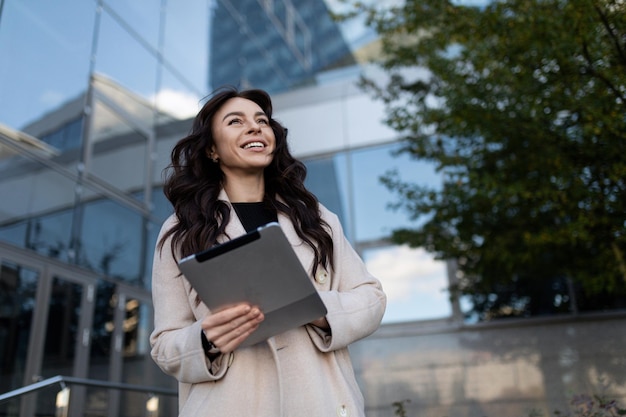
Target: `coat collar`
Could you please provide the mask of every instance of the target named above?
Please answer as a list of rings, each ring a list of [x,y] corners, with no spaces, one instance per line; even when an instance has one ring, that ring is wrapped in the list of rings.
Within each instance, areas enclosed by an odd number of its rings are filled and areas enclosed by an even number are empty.
[[[218,196],[218,199],[225,202],[231,209],[231,217],[229,222],[227,225],[225,230],[230,239],[233,239],[242,235],[246,234],[245,229],[235,210],[232,209],[232,205],[225,190],[222,188]],[[297,234],[293,225],[289,217],[280,212],[277,214],[278,222],[285,235],[292,246],[296,246],[302,244],[302,241]],[[222,237],[218,239],[221,243],[229,239],[228,238]],[[279,201],[284,202],[280,197],[278,197]]]

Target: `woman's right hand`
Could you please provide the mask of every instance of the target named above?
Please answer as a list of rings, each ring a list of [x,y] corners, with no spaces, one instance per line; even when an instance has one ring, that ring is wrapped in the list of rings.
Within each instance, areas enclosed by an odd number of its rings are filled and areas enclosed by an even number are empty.
[[[234,351],[252,332],[256,330],[265,317],[258,307],[252,306],[246,303],[240,303],[209,314],[203,319],[201,326],[207,339],[213,343],[222,353],[226,353]]]

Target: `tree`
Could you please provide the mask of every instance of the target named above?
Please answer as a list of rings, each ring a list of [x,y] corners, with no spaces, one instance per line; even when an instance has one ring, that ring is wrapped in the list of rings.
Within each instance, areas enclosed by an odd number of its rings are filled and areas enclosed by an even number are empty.
[[[567,282],[581,289],[580,295],[597,308],[606,307],[607,294],[623,301],[626,291],[626,2],[622,0],[500,0],[481,7],[464,6],[448,0],[408,0],[396,6],[354,4],[380,36],[383,56],[380,64],[389,76],[385,83],[363,78],[362,85],[387,105],[387,123],[406,138],[402,150],[416,158],[433,161],[446,178],[440,190],[424,188],[391,172],[382,181],[400,197],[396,207],[405,209],[415,218],[427,218],[417,227],[393,231],[392,241],[426,248],[441,259],[457,259],[461,278],[457,290],[474,298],[475,309],[484,317],[535,314],[547,305],[554,309],[569,308]],[[552,296],[541,302],[536,302],[546,287]]]

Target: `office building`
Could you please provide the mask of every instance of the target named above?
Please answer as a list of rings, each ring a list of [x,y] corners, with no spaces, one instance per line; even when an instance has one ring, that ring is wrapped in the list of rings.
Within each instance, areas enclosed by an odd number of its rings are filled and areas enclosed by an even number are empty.
[[[246,0],[242,1],[221,0],[214,3],[212,23],[210,31],[210,48],[209,83],[212,89],[225,85],[233,85],[244,88],[252,86],[261,87],[272,94],[289,90],[295,87],[315,84],[315,76],[320,72],[356,64],[351,50],[343,37],[337,24],[332,20],[325,2],[321,0],[303,2]]]

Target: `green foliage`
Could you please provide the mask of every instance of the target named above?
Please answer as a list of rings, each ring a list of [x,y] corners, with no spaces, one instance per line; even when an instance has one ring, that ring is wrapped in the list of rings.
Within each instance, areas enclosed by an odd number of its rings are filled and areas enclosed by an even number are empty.
[[[457,290],[476,297],[475,301],[488,300],[482,308],[497,317],[499,308],[488,295],[509,293],[502,303],[512,312],[524,308],[528,295],[523,292],[559,277],[571,279],[588,294],[626,293],[626,11],[624,0],[496,0],[481,8],[462,6],[448,0],[408,0],[396,6],[354,4],[355,8],[381,36],[383,55],[380,64],[389,76],[386,84],[363,78],[362,85],[386,104],[388,124],[407,138],[403,150],[416,158],[433,161],[446,178],[440,190],[425,189],[391,171],[382,181],[400,197],[397,205],[416,217],[429,219],[420,227],[394,231],[393,241],[424,247],[442,259],[458,259],[461,276]]]
[[[406,399],[407,400],[397,401],[391,404],[394,410],[394,415],[401,417],[407,417],[406,411],[404,405],[406,403],[410,403],[410,400]]]

